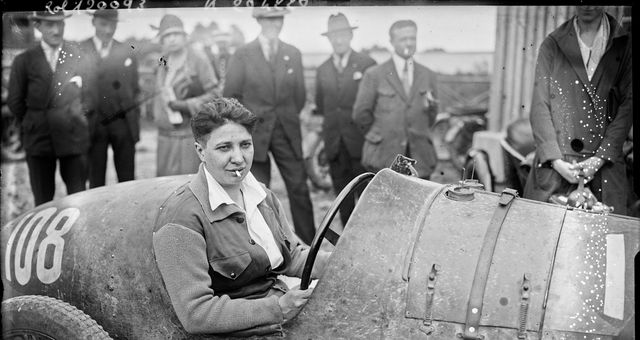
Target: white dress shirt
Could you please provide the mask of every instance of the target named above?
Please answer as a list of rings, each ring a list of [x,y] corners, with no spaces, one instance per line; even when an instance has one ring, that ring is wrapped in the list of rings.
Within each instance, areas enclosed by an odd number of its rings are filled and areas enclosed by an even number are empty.
[[[58,59],[62,48],[62,44],[56,47],[52,47],[42,40],[41,43],[41,47],[50,66],[52,71],[55,72]]]
[[[113,43],[113,39],[110,40],[105,48],[103,48],[103,42],[95,36],[92,38],[96,49],[96,50],[102,59],[103,58],[107,57],[111,48]]]
[[[408,71],[408,83],[411,87],[413,83],[414,71],[414,62],[412,57],[405,59],[397,54],[393,52],[392,57],[399,78],[402,81],[404,67],[407,63]]]
[[[272,268],[277,268],[284,260],[279,248],[271,231],[258,208],[258,204],[262,202],[266,197],[266,193],[259,183],[251,173],[248,173],[241,184],[241,190],[243,194],[248,231],[251,238],[264,249],[268,256]],[[223,204],[232,204],[237,205],[228,194],[212,176],[205,167],[205,172],[209,194],[210,208],[214,210]]]
[[[274,57],[277,52],[277,49],[279,44],[279,40],[277,39],[276,38],[275,42],[268,40],[264,35],[260,34],[258,37],[259,42],[266,60],[271,62],[270,57],[270,53],[272,53]],[[273,49],[275,44],[275,51],[271,51],[272,47]]]
[[[587,46],[582,40],[580,36],[580,30],[577,17],[574,20],[574,28],[576,32],[583,61],[589,80],[591,79],[606,49],[607,44],[610,32],[609,22],[607,16],[603,14],[602,21],[591,46]]]
[[[351,49],[350,49],[345,53],[344,53],[342,57],[334,53],[332,55],[334,65],[338,71],[342,72],[347,66],[349,58],[351,53]]]

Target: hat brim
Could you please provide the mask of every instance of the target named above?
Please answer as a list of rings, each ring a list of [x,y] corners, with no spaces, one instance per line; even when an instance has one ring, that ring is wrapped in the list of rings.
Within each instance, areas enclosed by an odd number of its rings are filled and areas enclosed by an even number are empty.
[[[116,22],[120,22],[123,20],[121,20],[117,17],[109,17],[99,16],[95,16],[94,13],[88,13],[88,15],[92,16],[94,18],[101,18],[110,21]]]
[[[283,9],[285,10],[267,12],[258,14],[253,14],[253,17],[257,19],[262,18],[270,18],[283,17],[291,12],[287,9]]]
[[[66,14],[62,16],[46,16],[34,15],[30,15],[29,14],[28,19],[33,20],[54,21],[62,21],[72,16],[72,14]]]
[[[174,33],[180,33],[186,35],[188,34],[184,31],[184,29],[177,27],[172,27],[158,33],[158,37],[161,38],[169,34]]]
[[[327,36],[330,34],[343,31],[352,31],[358,28],[358,26],[351,26],[347,27],[338,29],[331,30],[323,33],[320,35]]]

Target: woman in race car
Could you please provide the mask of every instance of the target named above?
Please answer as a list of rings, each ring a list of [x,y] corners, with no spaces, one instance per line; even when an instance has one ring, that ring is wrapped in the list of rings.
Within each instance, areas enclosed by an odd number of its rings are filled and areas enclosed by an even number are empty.
[[[312,288],[305,290],[288,287],[277,275],[301,277],[309,248],[294,235],[281,204],[272,191],[257,181],[250,171],[253,158],[252,132],[258,118],[234,99],[218,98],[207,104],[190,121],[195,140],[195,150],[201,161],[198,172],[193,179],[175,192],[163,205],[153,235],[153,246],[158,267],[176,314],[186,331],[190,333],[226,333],[238,336],[265,334],[282,331],[282,324],[296,316],[312,293]],[[320,274],[330,253],[320,251],[312,273],[312,279]]]

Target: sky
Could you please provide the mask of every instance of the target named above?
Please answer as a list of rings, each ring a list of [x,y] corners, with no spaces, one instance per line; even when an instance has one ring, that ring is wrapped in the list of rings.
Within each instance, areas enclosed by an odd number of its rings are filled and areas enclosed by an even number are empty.
[[[434,48],[442,48],[449,52],[489,52],[494,51],[497,7],[488,6],[381,6],[315,7],[294,7],[285,18],[281,39],[299,48],[304,53],[328,53],[332,50],[329,41],[320,34],[326,31],[328,16],[340,12],[347,16],[352,26],[359,26],[354,32],[352,47],[357,50],[375,45],[390,48],[388,29],[394,21],[405,19],[414,20],[418,26],[418,50]],[[186,31],[190,33],[198,22],[207,25],[213,20],[225,31],[231,24],[235,24],[243,30],[247,41],[253,40],[259,32],[259,27],[255,19],[251,17],[251,8],[170,8],[168,9],[125,9],[119,11],[120,22],[115,35],[116,39],[123,40],[131,36],[138,38],[152,38],[157,34],[149,25],[158,26],[162,15],[169,13],[179,16],[184,22]],[[65,39],[77,41],[91,37],[94,31],[91,25],[91,16],[84,11],[74,11],[72,17],[66,20]]]

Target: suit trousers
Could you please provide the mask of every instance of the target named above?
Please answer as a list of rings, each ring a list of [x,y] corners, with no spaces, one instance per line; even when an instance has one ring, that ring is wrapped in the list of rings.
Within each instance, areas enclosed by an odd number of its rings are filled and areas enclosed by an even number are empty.
[[[113,151],[113,160],[119,182],[129,181],[134,179],[135,150],[135,144],[127,123],[126,119],[117,119],[106,125],[98,123],[96,127],[89,152],[89,176],[90,188],[93,188],[105,185],[105,179],[108,155],[108,148],[110,144]]]
[[[285,184],[288,196],[296,234],[300,237],[303,242],[310,245],[315,235],[315,229],[313,211],[309,190],[307,183],[307,176],[303,160],[298,158],[295,154],[280,122],[277,119],[273,129],[269,148],[274,158]],[[271,176],[271,166],[269,158],[266,162],[258,162],[254,161],[251,170],[256,179],[269,187]]]
[[[335,158],[329,160],[330,172],[332,183],[337,196],[347,184],[353,179],[366,171],[360,163],[361,159],[352,157],[342,139],[340,139],[338,153]],[[356,193],[351,193],[346,197],[340,209],[340,216],[343,227],[345,226],[355,206]],[[358,196],[362,193],[364,186],[361,186],[357,191]]]
[[[35,205],[37,206],[52,200],[55,193],[55,180],[56,162],[59,161],[60,165],[60,173],[69,195],[86,189],[86,173],[87,161],[85,155],[74,155],[59,157],[51,156],[27,155],[26,159],[29,170],[30,183],[34,197]]]

